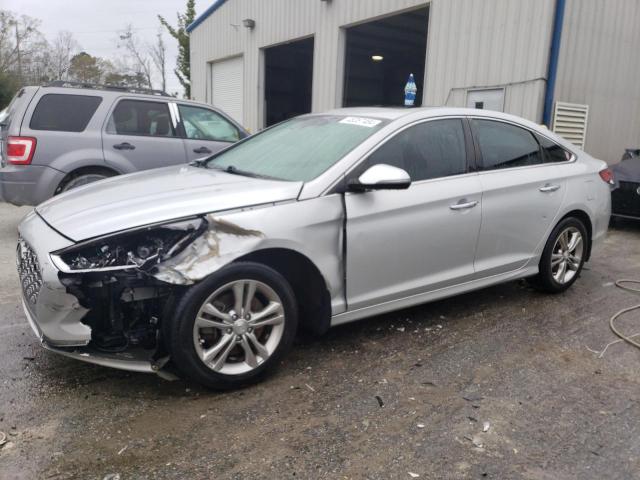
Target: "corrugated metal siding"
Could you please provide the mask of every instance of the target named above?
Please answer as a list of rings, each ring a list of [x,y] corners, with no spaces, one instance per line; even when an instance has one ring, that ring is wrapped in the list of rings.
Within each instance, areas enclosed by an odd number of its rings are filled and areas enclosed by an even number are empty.
[[[207,62],[244,53],[245,67],[245,89],[244,125],[254,131],[262,125],[263,105],[262,53],[261,48],[315,34],[313,93],[312,109],[316,112],[340,106],[342,83],[343,33],[340,28],[400,11],[430,4],[430,28],[427,50],[424,104],[465,106],[466,88],[517,83],[506,88],[505,110],[540,122],[547,64],[554,0],[379,0],[333,0],[327,3],[316,0],[229,0],[191,33],[192,91],[195,99],[207,101]],[[240,25],[244,17],[256,20],[256,29],[251,32]]]
[[[432,5],[427,55],[426,104],[433,105],[465,106],[466,100],[466,89],[472,87],[507,86],[505,94],[505,111],[539,122],[541,117],[554,5],[553,0],[434,0]]]
[[[640,2],[636,0],[568,0],[564,24],[555,97],[556,101],[585,104],[589,105],[589,125],[586,140],[586,152],[611,163],[619,160],[627,147],[640,147],[640,12]]]

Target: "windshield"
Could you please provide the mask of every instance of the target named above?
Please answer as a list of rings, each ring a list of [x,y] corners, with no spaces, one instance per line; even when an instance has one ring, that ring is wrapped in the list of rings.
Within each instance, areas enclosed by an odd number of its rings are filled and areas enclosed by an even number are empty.
[[[289,181],[310,181],[321,174],[370,136],[389,122],[372,118],[323,115],[297,118],[282,123],[250,138],[208,160],[205,164],[207,168],[223,169],[236,173]]]

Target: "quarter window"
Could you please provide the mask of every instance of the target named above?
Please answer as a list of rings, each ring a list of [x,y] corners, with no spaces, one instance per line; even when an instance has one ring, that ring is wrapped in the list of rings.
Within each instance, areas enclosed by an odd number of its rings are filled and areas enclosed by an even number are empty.
[[[175,132],[171,119],[167,103],[130,100],[121,100],[112,114],[107,127],[107,132],[122,135],[136,135],[160,137],[175,137]]]
[[[553,163],[569,161],[572,157],[572,154],[554,142],[545,137],[541,136],[537,136],[539,142],[545,153],[545,163]]]
[[[240,134],[238,129],[231,123],[223,117],[211,110],[203,108],[183,105],[179,105],[179,109],[185,129],[186,137],[190,139],[219,141],[228,142],[237,142],[240,138]]]
[[[481,149],[483,164],[483,170],[491,170],[534,165],[543,163],[540,147],[533,135],[528,130],[506,123],[487,120],[472,120],[477,140]]]
[[[80,132],[84,131],[88,123],[97,109],[103,98],[96,96],[73,95],[61,94],[46,94],[41,97],[35,109],[30,122],[30,129],[35,130],[57,131],[68,132]]]
[[[450,176],[465,173],[467,168],[466,161],[466,152],[464,132],[461,119],[445,119],[425,122],[409,128],[401,132],[384,144],[367,159],[365,168],[378,164],[388,164],[405,170],[410,176],[413,181],[417,181]]]

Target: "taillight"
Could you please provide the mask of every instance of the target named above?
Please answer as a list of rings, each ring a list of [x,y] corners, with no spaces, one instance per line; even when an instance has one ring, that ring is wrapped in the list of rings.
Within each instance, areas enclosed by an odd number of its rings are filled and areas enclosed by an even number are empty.
[[[36,144],[36,139],[32,137],[22,137],[10,136],[7,138],[6,149],[7,159],[8,163],[16,165],[26,165],[31,164],[32,159],[35,152]]]
[[[614,185],[614,178],[613,173],[609,168],[605,168],[599,172],[599,174],[603,181],[611,185]]]

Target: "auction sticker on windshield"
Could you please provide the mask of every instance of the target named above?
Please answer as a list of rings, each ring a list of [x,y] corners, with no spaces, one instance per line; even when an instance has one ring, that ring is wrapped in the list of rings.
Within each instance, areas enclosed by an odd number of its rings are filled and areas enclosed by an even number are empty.
[[[381,120],[371,119],[372,118],[352,117],[347,117],[342,120],[338,123],[347,124],[360,126],[369,128],[373,128],[381,123]]]

